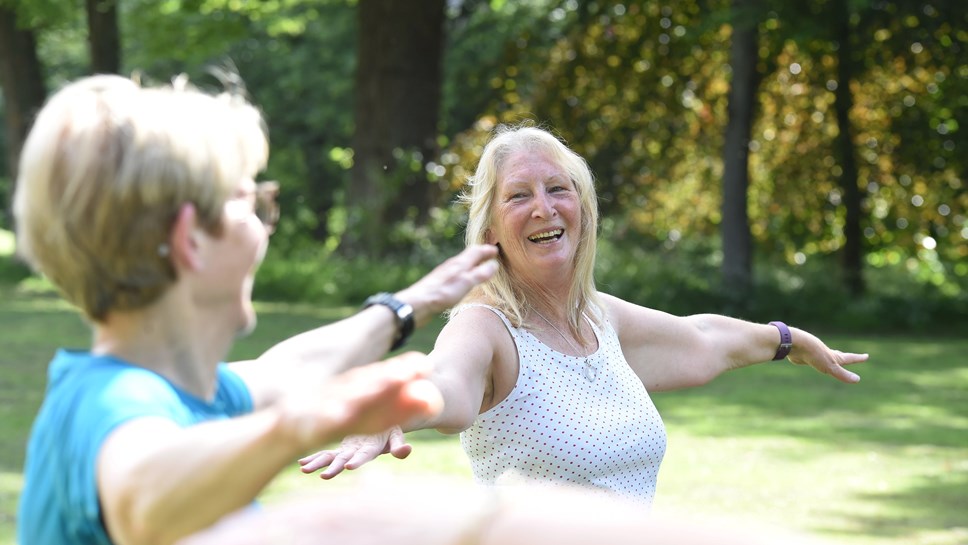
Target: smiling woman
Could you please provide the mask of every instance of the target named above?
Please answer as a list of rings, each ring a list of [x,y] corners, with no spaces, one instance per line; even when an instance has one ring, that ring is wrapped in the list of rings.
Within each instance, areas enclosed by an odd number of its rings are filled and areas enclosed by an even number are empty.
[[[867,356],[832,350],[812,334],[777,321],[764,325],[712,314],[679,317],[629,302],[597,290],[594,277],[598,216],[597,200],[592,175],[585,161],[550,132],[533,126],[499,127],[487,145],[462,197],[469,210],[466,238],[468,244],[490,243],[499,246],[500,269],[492,278],[473,289],[442,330],[430,358],[436,367],[431,378],[444,396],[444,411],[408,429],[430,428],[459,433],[477,482],[499,487],[540,482],[564,486],[577,484],[597,492],[624,498],[650,507],[666,446],[665,426],[649,395],[653,392],[700,386],[729,370],[786,358],[851,384],[860,378],[843,366],[866,360]],[[355,468],[384,451],[393,451],[402,441],[399,429],[374,436],[347,438],[339,450],[323,451],[302,461],[306,473],[328,466],[321,475],[331,477],[345,468]]]

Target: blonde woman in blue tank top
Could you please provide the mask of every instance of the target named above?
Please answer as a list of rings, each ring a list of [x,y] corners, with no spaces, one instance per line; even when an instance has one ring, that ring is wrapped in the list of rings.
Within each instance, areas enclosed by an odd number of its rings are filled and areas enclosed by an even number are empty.
[[[532,126],[500,127],[484,149],[476,171],[461,197],[469,210],[466,243],[497,245],[501,266],[495,276],[476,287],[450,317],[429,357],[436,366],[431,379],[444,395],[444,411],[407,429],[435,428],[445,433],[459,433],[477,482],[497,486],[535,482],[580,485],[651,505],[666,441],[664,425],[648,394],[704,385],[726,371],[786,358],[846,383],[858,383],[859,377],[844,366],[865,361],[868,356],[830,349],[814,335],[777,321],[762,325],[711,313],[679,317],[599,292],[593,279],[598,219],[597,201],[591,173],[585,161],[549,132]],[[376,436],[350,437],[336,450],[321,451],[300,461],[304,472],[321,471],[323,479],[359,466],[387,451],[401,458],[410,452],[399,427]]]
[[[383,295],[355,315],[281,341],[256,360],[224,363],[236,338],[256,327],[251,289],[277,217],[275,182],[255,183],[254,178],[267,164],[269,150],[265,124],[258,109],[238,94],[202,92],[178,76],[170,86],[146,87],[121,76],[97,75],[71,82],[52,96],[37,115],[21,153],[14,202],[18,253],[53,283],[90,323],[93,342],[85,349],[59,350],[49,365],[47,390],[29,438],[17,518],[17,542],[24,545],[69,543],[75,545],[170,543],[212,525],[229,512],[246,509],[267,484],[296,457],[323,447],[349,433],[373,433],[416,414],[431,414],[440,403],[419,354],[402,354],[389,364],[365,365],[383,358],[389,347],[463,297],[474,284],[494,273],[494,247],[482,245],[464,251],[394,296]],[[401,330],[396,316],[384,307],[406,308],[410,327]]]

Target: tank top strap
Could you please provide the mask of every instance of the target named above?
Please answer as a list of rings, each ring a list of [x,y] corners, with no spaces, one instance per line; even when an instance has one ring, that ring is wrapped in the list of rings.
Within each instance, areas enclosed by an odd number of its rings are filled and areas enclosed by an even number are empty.
[[[495,307],[482,303],[466,303],[455,308],[452,314],[456,314],[467,308],[475,307],[479,307],[487,309],[491,311],[499,317],[502,321],[511,335],[517,341],[519,337],[518,332],[518,328],[514,327],[505,314],[500,310]]]

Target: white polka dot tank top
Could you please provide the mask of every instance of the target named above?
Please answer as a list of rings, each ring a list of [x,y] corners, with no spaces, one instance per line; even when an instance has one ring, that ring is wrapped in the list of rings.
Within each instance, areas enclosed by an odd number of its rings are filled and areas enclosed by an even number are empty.
[[[626,362],[613,327],[605,320],[602,330],[590,321],[598,340],[599,349],[587,358],[571,356],[553,350],[524,329],[514,328],[503,313],[493,307],[485,307],[497,313],[510,331],[518,350],[520,370],[516,385],[506,399],[477,418],[473,425],[461,434],[461,444],[470,461],[475,480],[488,486],[536,481],[546,484],[564,483],[601,489],[650,505],[654,497],[658,471],[666,449],[666,432],[660,416],[643,384]]]

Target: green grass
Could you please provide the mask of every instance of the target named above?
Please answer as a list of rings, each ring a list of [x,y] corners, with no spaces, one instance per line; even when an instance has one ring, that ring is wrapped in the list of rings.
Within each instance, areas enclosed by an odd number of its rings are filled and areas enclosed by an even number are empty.
[[[871,353],[871,362],[853,367],[863,376],[861,384],[849,386],[788,363],[774,363],[731,373],[700,389],[654,395],[669,432],[669,448],[659,479],[655,512],[724,517],[809,532],[845,545],[964,545],[968,538],[968,339],[849,335],[823,335],[833,347]],[[46,364],[57,346],[86,346],[90,336],[86,326],[73,311],[53,296],[27,295],[4,289],[0,291],[0,370],[0,544],[13,543],[17,497],[22,486],[23,451],[30,424],[42,397]],[[328,482],[301,475],[293,464],[268,488],[261,499],[269,503],[285,494],[322,487],[340,487],[389,474],[445,474],[468,480],[470,473],[455,437],[427,431],[410,434],[416,450],[407,461],[385,458]],[[232,358],[252,357],[283,337],[345,315],[354,309],[259,304],[260,324],[255,334],[237,343]],[[440,322],[417,333],[410,347],[428,351]]]

